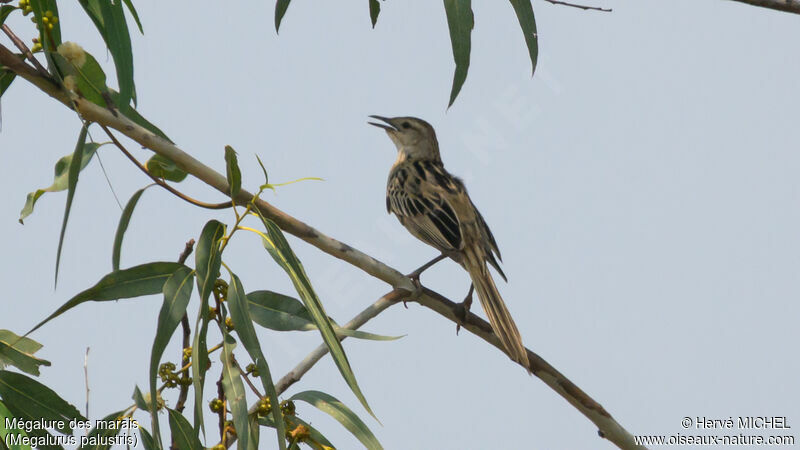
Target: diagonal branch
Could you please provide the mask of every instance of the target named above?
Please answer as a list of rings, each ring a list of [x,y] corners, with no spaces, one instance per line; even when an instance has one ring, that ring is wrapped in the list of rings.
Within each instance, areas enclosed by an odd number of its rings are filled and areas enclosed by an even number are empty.
[[[76,109],[84,119],[119,131],[138,143],[173,161],[177,166],[225,195],[230,192],[226,177],[205,165],[173,144],[145,129],[118,112],[94,104],[82,98],[71,98],[58,84],[36,72],[5,47],[0,44],[0,63],[68,107]],[[275,222],[279,227],[323,251],[361,269],[370,275],[391,285],[394,289],[414,293],[418,290],[410,279],[395,269],[362,252],[324,234],[260,199],[255,199],[254,203],[261,213]],[[529,350],[530,368],[535,374],[595,424],[599,430],[599,434],[621,448],[626,449],[643,448],[636,445],[632,435],[613,419],[605,409],[540,357]],[[417,301],[452,321],[459,323],[455,312],[456,304],[430,290],[423,289]],[[470,314],[462,327],[493,345],[502,349],[489,324]],[[234,200],[241,205],[253,201],[253,195],[242,189]]]
[[[755,6],[786,12],[797,14],[800,14],[800,0],[731,0],[734,1],[749,4]]]

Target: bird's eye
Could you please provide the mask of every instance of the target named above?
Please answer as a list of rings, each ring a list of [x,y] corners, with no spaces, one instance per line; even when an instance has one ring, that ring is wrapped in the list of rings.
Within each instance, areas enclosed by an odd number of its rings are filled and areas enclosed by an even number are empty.
[[[406,121],[401,124],[402,128],[407,129],[411,128],[411,124],[410,123]]]

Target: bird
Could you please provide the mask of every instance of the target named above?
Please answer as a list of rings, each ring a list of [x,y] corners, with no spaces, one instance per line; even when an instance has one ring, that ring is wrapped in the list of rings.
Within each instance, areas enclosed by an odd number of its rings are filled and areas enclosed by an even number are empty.
[[[367,122],[384,130],[397,148],[397,158],[391,168],[387,182],[386,205],[388,212],[395,215],[403,226],[415,237],[440,251],[441,255],[419,269],[413,274],[417,279],[421,271],[438,261],[448,257],[462,266],[469,274],[472,284],[463,304],[465,317],[471,302],[473,288],[476,292],[493,330],[511,359],[521,364],[531,373],[527,353],[518,329],[497,288],[488,266],[495,268],[502,278],[507,280],[497,260],[502,260],[496,241],[486,222],[470,198],[463,182],[445,169],[441,158],[438,142],[434,128],[427,121],[414,117],[385,117],[371,114],[370,118],[381,122]]]

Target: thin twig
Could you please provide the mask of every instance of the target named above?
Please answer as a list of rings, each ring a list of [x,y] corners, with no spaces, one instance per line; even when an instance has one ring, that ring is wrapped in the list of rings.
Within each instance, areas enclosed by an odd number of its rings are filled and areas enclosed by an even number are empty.
[[[612,12],[612,8],[606,8],[596,7],[578,4],[571,3],[558,0],[544,0],[552,4],[566,6],[580,9],[585,10],[592,10],[604,12]]]
[[[182,344],[180,361],[183,363],[188,362],[183,351],[191,346],[190,345],[191,330],[188,316],[185,312],[181,320],[182,332]],[[179,394],[175,409],[179,412],[183,413],[188,396],[189,385],[185,383],[180,383]],[[195,243],[195,239],[190,239],[186,244],[184,249],[177,261],[182,264],[186,261],[192,252]],[[184,379],[188,378],[188,375],[185,371],[181,373],[181,378]]]
[[[45,77],[49,77],[49,73],[34,56],[30,50],[20,38],[5,24],[3,24],[2,29],[15,45],[26,57],[33,64],[37,71],[39,71],[41,75]]]
[[[86,348],[84,363],[84,367],[85,387],[86,395],[85,414],[88,419],[89,416],[89,401],[90,393],[88,373],[88,359],[89,355],[90,347]]]
[[[290,371],[279,380],[275,385],[277,395],[280,395],[284,392],[293,384],[300,380],[323,356],[329,352],[327,345],[323,343],[310,353]],[[400,289],[396,289],[383,296],[352,319],[341,328],[355,330],[362,326],[368,321],[376,316],[399,300],[407,296],[408,292]],[[338,337],[341,342],[347,337],[338,333]]]
[[[125,155],[127,157],[143,172],[157,184],[178,197],[194,205],[208,209],[226,209],[232,206],[231,202],[225,202],[214,204],[206,203],[192,198],[178,191],[161,179],[151,174],[144,165],[143,165],[128,151],[105,125],[99,124],[113,142]]]

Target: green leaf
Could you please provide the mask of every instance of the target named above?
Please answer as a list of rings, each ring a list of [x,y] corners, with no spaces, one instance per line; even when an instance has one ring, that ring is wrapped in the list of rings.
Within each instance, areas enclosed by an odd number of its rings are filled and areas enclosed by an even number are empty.
[[[109,107],[110,95],[110,91],[106,84],[106,75],[97,61],[90,53],[84,51],[85,55],[85,61],[80,67],[70,62],[61,55],[57,53],[50,55],[62,78],[69,76],[73,77],[76,84],[75,90],[80,95],[93,103],[105,108]]]
[[[272,379],[271,372],[256,335],[248,304],[248,298],[245,294],[240,280],[235,274],[231,273],[231,278],[228,288],[227,302],[230,309],[230,316],[234,324],[234,330],[259,371],[259,377],[266,393],[270,400],[273,417],[278,425],[277,430],[278,445],[281,450],[285,449],[285,427],[281,419],[282,415],[278,398]]]
[[[264,165],[258,155],[256,155],[256,158],[261,168],[264,175],[264,184],[268,184],[268,175]]]
[[[122,241],[129,224],[132,214],[142,194],[152,184],[135,192],[128,202],[123,210],[117,229],[113,245],[112,258],[112,270],[117,271],[119,269]]]
[[[221,264],[220,241],[224,235],[226,229],[225,225],[218,221],[214,220],[210,220],[204,227],[198,241],[195,253],[198,289],[202,300],[206,301],[211,292],[218,277]]]
[[[136,297],[155,294],[161,292],[165,282],[179,267],[185,267],[181,264],[172,262],[153,262],[110,273],[105,276],[92,287],[83,291],[72,298],[32,329],[26,335],[30,334],[54,318],[78,305],[87,301],[105,301]]]
[[[0,98],[6,92],[15,78],[16,74],[9,70],[4,70],[0,69]]]
[[[59,159],[55,165],[55,172],[53,184],[51,186],[32,192],[27,195],[26,202],[20,213],[19,222],[24,224],[23,220],[32,213],[36,202],[46,192],[55,192],[67,190],[69,173],[74,152]],[[81,159],[80,170],[83,170],[91,160],[97,149],[103,144],[88,143],[83,146]]]
[[[233,351],[236,345],[236,341],[227,332],[224,338],[222,354],[220,356],[222,364],[222,385],[226,400],[232,416],[238,439],[238,449],[246,450],[248,446],[249,430],[249,423],[246,396],[240,370],[237,365],[234,358]]]
[[[538,36],[534,14],[530,0],[510,0],[520,24],[528,50],[532,66],[532,76],[535,71],[538,57]]]
[[[0,330],[0,368],[10,365],[14,366],[26,373],[37,376],[39,375],[39,365],[50,366],[50,362],[33,356],[43,345],[29,338],[19,336],[8,330]]]
[[[451,93],[448,107],[452,105],[459,93],[466,78],[470,62],[471,40],[471,34],[474,24],[474,18],[471,6],[471,0],[444,0],[444,5],[446,13],[453,52],[454,59],[456,65]]]
[[[135,89],[133,76],[134,70],[130,37],[124,13],[122,2],[118,0],[113,2],[109,0],[102,0],[99,4],[105,27],[105,32],[103,36],[114,61],[119,85],[119,95],[117,107],[124,113],[130,105],[130,101],[134,97]]]
[[[153,439],[150,433],[145,429],[140,427],[138,430],[140,434],[142,445],[145,450],[156,450],[157,448]]]
[[[307,330],[316,328],[313,323],[304,305],[297,299],[267,290],[260,290],[247,294],[249,313],[252,320],[263,327],[279,331]]]
[[[185,417],[177,411],[167,408],[169,417],[169,423],[172,436],[177,448],[183,450],[204,450],[202,445],[197,437],[197,434]]]
[[[6,427],[7,419],[10,423],[16,419],[14,415],[0,400],[0,440],[5,444],[10,443],[8,439],[12,436],[26,437],[27,433],[20,428]],[[27,445],[21,445],[14,444],[7,446],[8,450],[31,450],[31,447]],[[0,445],[0,448],[5,449],[2,445]]]
[[[267,290],[260,290],[247,294],[250,315],[253,321],[263,327],[279,331],[307,331],[318,329],[305,306],[297,299]],[[385,341],[398,339],[403,336],[384,336],[357,330],[341,328],[331,319],[335,333],[340,338],[344,336],[364,339]]]
[[[275,17],[275,24],[276,32],[278,32],[283,18],[289,6],[291,0],[276,0]]]
[[[88,436],[81,438],[81,442],[86,442],[86,445],[81,445],[78,449],[93,450],[107,450],[111,448],[111,438],[115,437],[123,429],[120,427],[111,427],[107,426],[99,429],[95,427],[89,432]],[[101,423],[107,425],[119,419],[123,416],[124,411],[119,411],[110,414],[101,419]]]
[[[334,397],[323,392],[311,390],[298,393],[292,396],[290,400],[299,400],[304,401],[312,405],[331,416],[338,421],[347,429],[368,449],[382,449],[381,445],[373,434],[360,418],[351,410]]]
[[[194,272],[186,266],[179,266],[171,275],[163,285],[164,300],[158,319],[156,333],[151,352],[149,377],[150,399],[157,399],[156,386],[156,381],[159,362],[174,332],[185,313],[193,290]],[[160,442],[156,401],[150,401],[150,411],[155,439]]]
[[[33,379],[18,373],[0,370],[0,396],[7,407],[17,418],[28,420],[44,419],[63,422],[55,429],[64,434],[72,434],[72,430],[68,423],[72,420],[87,421],[75,407],[64,400],[55,392],[46,386]]]
[[[149,410],[149,406],[147,401],[145,399],[143,394],[139,388],[136,385],[132,397],[136,406],[140,409],[144,411]]]
[[[218,277],[221,264],[220,241],[225,233],[225,225],[215,220],[210,220],[204,227],[198,240],[195,253],[195,263],[197,278],[198,291],[200,295],[201,303],[195,325],[195,333],[192,348],[192,370],[193,386],[195,393],[195,404],[194,419],[196,428],[204,430],[203,415],[203,391],[205,376],[209,362],[206,338],[208,326],[208,313],[209,307],[208,298]]]
[[[17,7],[9,5],[5,5],[0,7],[0,25],[2,25],[10,14],[12,12],[17,9]],[[2,89],[0,89],[0,94],[2,91]]]
[[[141,34],[144,34],[142,25],[139,19],[138,14],[131,1],[132,0],[123,0],[129,11],[134,19]]]
[[[79,173],[81,169],[79,161],[82,157],[88,130],[88,123],[84,123],[79,134],[78,140],[72,157],[67,176],[67,195],[65,208],[57,251],[57,255],[55,269],[55,283],[57,283],[62,248],[71,207],[79,177]]]
[[[241,172],[238,163],[236,153],[231,146],[227,145],[225,148],[226,174],[228,183],[230,187],[230,194],[232,198],[237,196],[241,190]]]
[[[44,25],[42,20],[48,11],[52,13],[53,17],[59,17],[56,0],[30,0],[29,3],[33,12],[33,17],[39,31],[39,39],[42,44],[46,56],[50,65],[51,73],[53,70],[51,56],[56,50],[61,43],[60,22],[55,22],[52,29]]]
[[[186,177],[188,173],[181,169],[171,160],[159,154],[154,154],[146,163],[146,168],[150,174],[156,177],[175,182],[182,182]]]
[[[267,229],[268,237],[264,237],[264,245],[272,257],[289,275],[297,291],[310,314],[330,352],[331,356],[344,379],[366,410],[375,417],[362,392],[353,373],[340,341],[336,335],[332,324],[324,310],[322,304],[314,291],[301,263],[289,246],[283,234],[276,224],[259,213],[259,216]]]
[[[375,28],[380,11],[381,8],[378,0],[369,0],[369,8],[372,27]]]

